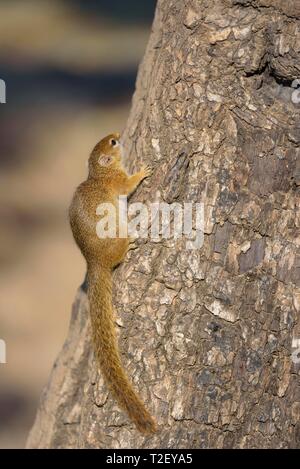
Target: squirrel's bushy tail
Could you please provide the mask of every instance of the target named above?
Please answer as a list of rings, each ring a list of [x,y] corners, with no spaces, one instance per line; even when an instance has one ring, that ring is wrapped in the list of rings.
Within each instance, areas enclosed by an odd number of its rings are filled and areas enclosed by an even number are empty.
[[[128,414],[139,430],[144,433],[152,433],[156,431],[156,425],[154,420],[145,407],[142,401],[135,392],[122,366],[118,348],[112,309],[112,275],[110,271],[99,267],[88,267],[88,296],[89,302],[95,353],[106,382],[121,407],[126,410]]]

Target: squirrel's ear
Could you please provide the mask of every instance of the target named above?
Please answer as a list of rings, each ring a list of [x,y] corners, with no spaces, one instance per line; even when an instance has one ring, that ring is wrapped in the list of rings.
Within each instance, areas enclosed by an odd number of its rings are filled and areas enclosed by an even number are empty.
[[[103,154],[99,156],[98,163],[102,166],[108,166],[112,163],[113,159],[112,156]]]

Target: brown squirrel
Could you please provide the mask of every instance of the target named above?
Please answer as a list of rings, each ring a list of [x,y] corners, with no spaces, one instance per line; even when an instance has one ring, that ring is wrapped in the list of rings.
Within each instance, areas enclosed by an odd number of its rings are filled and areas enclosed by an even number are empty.
[[[123,261],[130,246],[130,238],[98,238],[96,231],[97,218],[96,210],[99,204],[111,202],[117,209],[118,195],[130,195],[145,177],[150,176],[151,170],[146,166],[132,176],[128,175],[122,165],[120,137],[119,133],[114,133],[101,140],[94,148],[89,158],[88,165],[89,169],[88,178],[76,190],[69,210],[70,222],[74,238],[87,262],[87,273],[88,295],[95,353],[106,382],[121,407],[125,409],[139,430],[144,433],[151,433],[157,431],[155,422],[134,390],[122,366],[117,343],[112,306],[112,273],[114,268]]]

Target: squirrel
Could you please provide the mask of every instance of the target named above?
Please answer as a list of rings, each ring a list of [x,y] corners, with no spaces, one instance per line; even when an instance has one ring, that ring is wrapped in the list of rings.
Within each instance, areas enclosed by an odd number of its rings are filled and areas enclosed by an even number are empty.
[[[151,169],[144,165],[140,171],[130,176],[122,165],[122,146],[120,142],[120,134],[116,133],[107,136],[97,143],[90,155],[88,162],[88,177],[76,190],[71,203],[69,211],[70,224],[75,241],[85,258],[87,265],[87,293],[89,305],[95,354],[106,382],[121,408],[125,409],[140,432],[149,434],[156,432],[156,423],[133,388],[122,365],[119,352],[114,324],[114,320],[112,304],[112,273],[115,267],[122,262],[131,246],[129,238],[98,238],[96,231],[97,218],[96,209],[100,203],[112,203],[117,209],[118,195],[130,195],[137,187],[143,179],[151,175]]]

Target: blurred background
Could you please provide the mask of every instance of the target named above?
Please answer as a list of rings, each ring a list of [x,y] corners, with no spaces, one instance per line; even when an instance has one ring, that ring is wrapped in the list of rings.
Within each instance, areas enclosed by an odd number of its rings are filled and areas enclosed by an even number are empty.
[[[75,188],[86,176],[86,161],[90,150],[101,137],[112,131],[122,131],[126,123],[138,65],[144,53],[155,9],[155,0],[0,0],[0,78],[5,80],[7,88],[7,104],[0,104],[0,190],[1,194],[0,215],[1,228],[0,233],[0,339],[5,340],[7,348],[7,364],[0,364],[0,448],[23,448],[28,432],[33,422],[41,390],[46,383],[53,363],[66,337],[73,299],[84,276],[85,265],[72,239],[67,218],[68,206]]]

